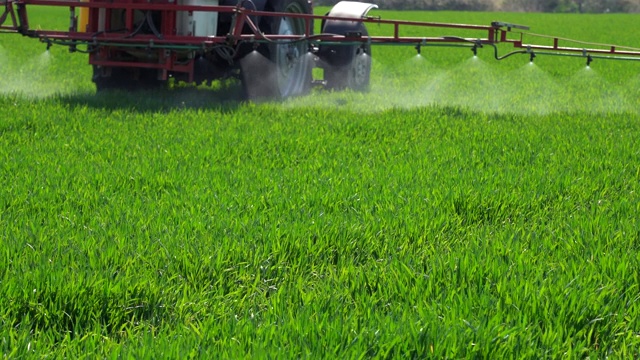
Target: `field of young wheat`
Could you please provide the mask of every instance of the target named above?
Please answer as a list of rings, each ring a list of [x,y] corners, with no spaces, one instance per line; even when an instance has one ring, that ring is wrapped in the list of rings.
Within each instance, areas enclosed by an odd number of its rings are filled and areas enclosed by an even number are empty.
[[[418,59],[414,48],[375,47],[371,92],[365,93],[317,91],[308,96],[275,103],[251,104],[229,98],[238,85],[223,84],[213,88],[95,95],[86,57],[54,46],[48,54],[38,41],[7,35],[0,38],[0,352],[4,358],[401,358],[631,358],[640,356],[640,111],[640,63],[595,61],[588,70],[583,60],[539,56],[532,66],[527,56],[496,62],[487,50],[474,59],[468,49],[427,48]],[[633,16],[399,12],[378,12],[383,17],[487,24],[494,19],[531,25],[534,31],[639,47],[640,25]],[[66,21],[66,13],[35,13],[31,24]]]

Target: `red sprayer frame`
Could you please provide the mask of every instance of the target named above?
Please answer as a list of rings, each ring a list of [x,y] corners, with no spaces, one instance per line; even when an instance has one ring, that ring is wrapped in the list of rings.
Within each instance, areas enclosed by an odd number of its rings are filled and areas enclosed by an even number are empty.
[[[420,53],[422,47],[433,46],[448,46],[467,47],[476,52],[480,48],[487,46],[493,47],[496,59],[500,60],[515,54],[530,54],[532,62],[536,55],[550,55],[584,57],[589,64],[594,58],[625,60],[640,60],[640,49],[582,42],[556,37],[551,37],[527,33],[527,36],[547,38],[552,41],[551,45],[524,44],[523,37],[528,27],[494,21],[490,26],[427,22],[390,20],[369,16],[362,18],[340,18],[326,16],[258,11],[240,6],[213,6],[179,5],[173,0],[156,0],[149,2],[138,0],[119,0],[82,2],[59,0],[1,0],[0,32],[12,32],[39,39],[50,46],[55,44],[69,46],[71,51],[81,51],[90,53],[90,63],[94,65],[151,68],[163,70],[165,80],[169,71],[186,73],[191,80],[194,70],[193,61],[178,60],[177,54],[182,51],[206,51],[219,46],[234,48],[240,44],[250,43],[307,41],[310,45],[329,44],[333,45],[361,43],[369,43],[373,45],[411,45]],[[178,11],[189,12],[214,12],[233,15],[233,23],[228,34],[214,36],[185,36],[175,34],[175,16]],[[338,20],[388,26],[393,29],[391,34],[384,36],[363,36],[357,33],[345,35],[325,34],[313,34],[313,21]],[[56,6],[69,8],[69,31],[35,30],[29,27],[27,8],[32,6]],[[258,26],[252,19],[263,17],[281,17],[304,18],[306,25],[305,35],[267,35],[261,32]],[[154,63],[112,61],[108,55],[113,47],[128,47],[161,53],[161,61]],[[407,37],[399,35],[407,27],[452,29],[476,31],[485,37],[464,38],[460,37]],[[166,20],[153,34],[136,34],[134,29],[134,11],[159,11]],[[124,11],[124,23],[128,33],[113,33],[98,30],[98,13],[117,10]],[[76,11],[80,8],[89,8],[90,19],[87,29],[78,29],[78,18]],[[501,43],[512,44],[517,50],[500,56],[497,46]],[[560,42],[564,42],[596,47],[592,48],[560,46]],[[82,45],[86,46],[86,50],[79,50]]]

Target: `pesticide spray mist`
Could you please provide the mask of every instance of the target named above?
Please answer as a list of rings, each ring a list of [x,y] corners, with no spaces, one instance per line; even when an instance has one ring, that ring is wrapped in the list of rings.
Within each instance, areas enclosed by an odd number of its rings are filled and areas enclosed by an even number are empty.
[[[352,92],[319,92],[307,97],[292,99],[286,102],[285,106],[316,106],[324,108],[333,106],[360,112],[376,112],[396,108],[414,108],[432,106],[462,108],[480,112],[543,115],[556,112],[618,113],[623,112],[640,113],[637,103],[640,80],[615,83],[600,76],[598,69],[576,66],[575,70],[557,71],[553,68],[554,61],[548,60],[543,65],[527,62],[515,67],[513,63],[502,66],[493,59],[487,60],[474,56],[453,66],[440,67],[431,62],[427,56],[415,55],[398,64],[385,64],[373,58],[370,92],[363,94]],[[517,57],[506,61],[518,61]]]
[[[12,54],[5,54],[2,69],[0,69],[0,93],[14,93],[29,97],[37,97],[37,98],[49,96],[55,92],[56,84],[52,82],[47,81],[47,75],[51,61],[51,54],[47,51],[40,54],[25,61],[13,56]]]
[[[539,65],[516,57],[501,62],[472,55],[452,65],[441,65],[442,61],[432,61],[429,54],[417,55],[413,53],[398,61],[397,49],[391,49],[394,53],[387,56],[383,53],[372,57],[371,86],[369,92],[362,93],[353,91],[314,91],[312,95],[288,99],[279,105],[286,107],[342,108],[349,111],[366,112],[377,112],[395,108],[407,109],[432,106],[443,107],[457,107],[481,112],[543,115],[555,112],[640,113],[638,102],[640,95],[640,75],[618,76],[618,80],[612,80],[611,74],[602,76],[603,69],[613,69],[611,62],[599,62],[589,67],[567,62],[573,69],[565,66],[560,72],[556,67],[556,59],[547,59]],[[0,44],[0,94],[17,93],[31,97],[41,98],[87,90],[94,91],[90,79],[90,67],[80,74],[69,74],[67,61],[71,55],[63,54],[64,49],[24,54],[13,50],[10,44]],[[193,94],[187,94],[184,98],[175,100],[182,104],[190,102]],[[173,97],[179,98],[180,90]]]
[[[3,71],[1,70],[8,61],[5,48],[0,44],[0,71]]]
[[[0,94],[16,94],[30,98],[45,98],[55,96],[59,94],[67,94],[75,92],[82,87],[74,82],[80,76],[89,72],[89,69],[78,71],[70,68],[68,60],[71,55],[67,55],[64,48],[49,51],[41,48],[33,51],[20,51],[16,48],[12,48],[12,44],[7,44],[0,48]]]

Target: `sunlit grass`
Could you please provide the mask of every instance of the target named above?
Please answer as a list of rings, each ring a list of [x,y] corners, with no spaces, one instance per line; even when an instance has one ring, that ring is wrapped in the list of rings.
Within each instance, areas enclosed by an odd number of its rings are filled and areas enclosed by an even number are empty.
[[[94,94],[84,56],[57,52],[47,74],[27,73],[40,79],[34,86],[57,88],[55,96],[21,90],[0,94],[0,349],[5,357],[240,358],[244,357],[317,358],[450,358],[637,357],[640,346],[640,233],[637,215],[640,211],[640,125],[637,111],[630,106],[640,83],[638,76],[601,62],[586,74],[582,64],[563,62],[553,71],[551,57],[532,67],[523,62],[495,63],[481,56],[475,63],[468,51],[413,62],[416,53],[375,49],[372,93],[320,93],[279,103],[254,104],[214,98],[221,89]],[[41,54],[43,44],[2,39],[0,45],[11,62],[29,52]],[[474,20],[479,14],[458,14],[459,21]],[[528,15],[543,22],[545,15]]]

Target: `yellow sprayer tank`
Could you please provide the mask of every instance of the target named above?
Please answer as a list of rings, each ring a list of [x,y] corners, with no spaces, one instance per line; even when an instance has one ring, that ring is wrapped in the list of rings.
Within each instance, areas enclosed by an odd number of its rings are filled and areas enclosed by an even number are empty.
[[[89,8],[87,7],[80,7],[80,11],[78,21],[78,32],[86,32],[89,19]],[[88,2],[88,0],[81,0],[81,2]]]

